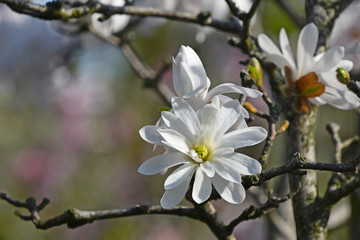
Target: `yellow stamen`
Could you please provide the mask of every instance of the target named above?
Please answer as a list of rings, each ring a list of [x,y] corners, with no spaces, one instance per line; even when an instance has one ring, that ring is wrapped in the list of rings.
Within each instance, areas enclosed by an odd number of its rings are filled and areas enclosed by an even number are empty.
[[[207,158],[208,154],[208,150],[205,146],[201,145],[197,145],[194,149],[194,150],[197,154],[200,159],[205,160]]]

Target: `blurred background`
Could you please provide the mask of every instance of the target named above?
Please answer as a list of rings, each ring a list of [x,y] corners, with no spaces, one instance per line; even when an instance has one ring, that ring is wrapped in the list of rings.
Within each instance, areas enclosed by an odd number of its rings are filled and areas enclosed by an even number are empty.
[[[39,201],[46,196],[52,202],[40,213],[43,218],[52,217],[70,208],[85,210],[95,210],[130,207],[139,204],[158,204],[164,191],[163,185],[166,175],[144,176],[137,173],[138,165],[158,153],[152,153],[152,146],[141,139],[137,131],[145,125],[153,125],[159,117],[158,107],[168,105],[153,89],[145,88],[144,80],[133,69],[122,49],[111,41],[109,35],[116,30],[120,36],[129,38],[132,48],[146,64],[156,71],[167,61],[176,55],[181,45],[189,45],[197,51],[212,82],[212,87],[224,82],[240,83],[239,73],[245,67],[238,62],[248,59],[241,51],[227,44],[228,34],[189,24],[149,18],[143,19],[124,17],[109,19],[111,23],[99,23],[96,16],[69,22],[45,21],[14,13],[7,6],[0,4],[0,189],[18,200],[33,196]],[[167,216],[141,216],[101,221],[72,230],[63,226],[44,231],[35,229],[31,223],[19,220],[13,213],[14,207],[0,201],[0,240],[19,239],[35,240],[44,239],[86,239],[90,240],[113,239],[145,240],[168,239],[176,240],[195,239],[215,239],[208,228],[202,223],[189,219]],[[320,162],[333,162],[332,142],[324,127],[327,123],[333,121],[341,125],[340,135],[345,139],[355,135],[359,130],[359,114],[355,111],[342,111],[326,106],[320,108],[317,129],[317,157]],[[263,1],[252,25],[252,31],[255,36],[264,31],[277,43],[280,27],[285,27],[294,48],[300,29],[276,1]],[[212,11],[216,18],[227,20],[229,14],[225,1],[199,1],[139,0],[134,3],[140,6],[151,6],[171,10],[176,9],[196,13],[202,10]],[[269,239],[274,226],[267,224],[268,217],[241,223],[235,233],[237,239]],[[251,188],[244,203],[240,205],[230,205],[221,200],[215,202],[216,209],[226,222],[239,215],[244,208],[256,203],[253,198],[258,190]],[[328,239],[350,237],[348,224],[350,207],[348,198],[338,205],[344,219],[336,218]],[[268,168],[280,165],[286,160],[285,135],[280,135],[276,140]],[[354,43],[349,49],[348,57],[356,62],[360,29],[355,24],[348,34]],[[287,194],[287,183],[285,175],[270,183],[278,194]],[[304,1],[290,1],[291,8],[304,19]],[[172,92],[172,73],[170,67],[162,76],[161,82]],[[320,193],[325,187],[331,174],[319,173]],[[243,150],[256,159],[260,154],[261,146]],[[252,103],[262,111],[267,111],[263,102],[258,100]],[[345,158],[353,158],[356,148],[345,153]],[[260,118],[249,125],[267,125]],[[347,35],[343,33],[341,40],[332,40],[331,44],[335,45],[345,39]],[[41,5],[47,1],[37,0]],[[243,11],[247,10],[244,2]]]

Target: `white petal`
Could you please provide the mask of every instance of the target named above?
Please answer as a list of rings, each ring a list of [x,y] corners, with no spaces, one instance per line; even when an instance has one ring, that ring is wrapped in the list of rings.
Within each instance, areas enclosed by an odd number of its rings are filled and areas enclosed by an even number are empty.
[[[324,72],[328,71],[338,65],[342,59],[344,55],[345,50],[343,47],[337,46],[339,47],[335,47],[331,48],[325,52],[322,56],[319,61],[318,60],[312,68],[312,71],[317,72]]]
[[[241,116],[229,130],[230,131],[234,131],[240,129],[247,128],[248,126],[244,118],[242,117]]]
[[[359,98],[352,92],[350,91],[338,91],[339,97],[335,97],[332,95],[328,95],[328,96],[324,94],[320,96],[323,100],[326,96],[326,102],[334,107],[345,110],[349,110],[354,109],[360,106],[360,102]]]
[[[200,167],[203,172],[209,177],[211,178],[215,175],[215,171],[211,163],[208,162],[210,161],[206,161],[206,162],[200,164]]]
[[[158,129],[158,131],[160,134],[165,140],[166,141],[162,141],[162,143],[183,153],[188,154],[192,145],[189,141],[188,139],[187,139],[182,135],[176,131],[172,129]]]
[[[185,98],[193,98],[197,97],[202,98],[201,96],[205,96],[207,93],[207,87],[205,86],[201,86],[187,93],[182,97]]]
[[[178,186],[191,175],[192,175],[195,170],[196,165],[193,163],[189,162],[179,167],[170,174],[167,178],[164,184],[165,190],[172,189]]]
[[[166,209],[170,209],[174,207],[181,202],[185,195],[190,183],[191,179],[190,175],[184,182],[177,187],[172,189],[166,190],[160,202],[162,208]]]
[[[249,127],[247,128],[241,129],[230,132],[225,134],[223,138],[219,140],[217,147],[231,147],[235,149],[243,147],[251,146],[259,143],[263,141],[267,136],[267,132],[264,128],[260,127]]]
[[[200,125],[199,120],[195,112],[191,106],[183,99],[179,98],[181,99],[176,99],[176,100],[172,102],[172,106],[175,113],[178,117],[182,119],[184,123],[188,125],[189,129],[195,134],[198,129],[200,129]]]
[[[218,113],[218,122],[215,131],[215,136],[219,137],[229,130],[239,118],[241,113],[241,106],[238,100],[233,100],[224,104],[220,109]]]
[[[262,94],[262,93],[257,90],[247,88],[230,83],[225,83],[217,86],[209,91],[205,102],[207,102],[217,95],[227,93],[238,93],[243,94],[249,97],[253,98],[257,98],[263,95]]]
[[[188,125],[183,122],[178,116],[171,112],[167,111],[163,111],[162,114],[162,118],[164,122],[169,128],[174,130],[180,133],[192,143],[194,143],[196,139],[195,140],[196,136],[191,132],[193,130],[189,129]],[[163,139],[159,133],[158,133],[162,139]]]
[[[340,67],[346,70],[347,71],[351,71],[351,70],[353,67],[353,62],[349,60],[341,60],[338,67]]]
[[[264,34],[260,34],[258,37],[258,41],[259,45],[264,52],[268,54],[275,55],[282,55],[282,54],[279,49],[268,36]]]
[[[138,172],[145,175],[152,175],[160,172],[171,167],[181,164],[189,162],[188,156],[178,152],[170,152],[153,157],[147,160],[139,166]]]
[[[177,95],[181,97],[187,94],[201,86],[205,86],[206,90],[208,88],[210,83],[208,81],[205,70],[202,64],[200,59],[193,49],[189,47],[181,46],[178,54],[174,60],[173,58],[173,73],[174,89]]]
[[[282,69],[286,66],[292,67],[291,68],[294,72],[295,70],[291,65],[292,63],[287,60],[283,55],[267,54],[266,55],[278,68]]]
[[[286,58],[287,62],[291,64],[290,67],[293,69],[297,68],[296,67],[294,60],[294,59],[291,48],[288,38],[288,37],[284,28],[283,27],[280,31],[279,38],[281,49],[282,52],[284,57]]]
[[[261,172],[262,168],[261,164],[255,159],[248,156],[244,154],[239,153],[235,153],[227,159],[230,161],[232,161],[237,163],[236,167],[238,172],[243,175],[251,175],[258,174]]]
[[[164,145],[160,142],[163,140],[164,140],[157,130],[161,127],[154,125],[149,125],[140,129],[139,132],[140,135],[146,142],[157,145]]]
[[[216,158],[212,160],[211,164],[212,164],[214,169],[216,170],[214,171],[224,179],[228,181],[237,183],[241,183],[241,176],[239,172],[238,172],[236,168],[236,164],[234,164],[230,161],[224,158]]]
[[[206,104],[203,109],[201,113],[201,136],[199,136],[203,139],[207,139],[210,143],[215,136],[215,132],[214,130],[216,126],[217,122],[217,116],[219,109],[213,104]]]
[[[318,40],[318,30],[315,24],[313,23],[309,23],[301,30],[298,41],[297,50],[298,77],[305,75],[308,71],[309,67],[312,63],[312,59],[314,55],[316,48]]]
[[[210,196],[212,191],[212,187],[210,178],[199,168],[198,168],[195,174],[194,185],[193,184],[192,196],[193,200],[197,203],[200,204],[206,201]]]
[[[230,202],[228,203],[238,204],[244,201],[246,195],[245,190],[242,185],[243,184],[239,184],[227,181],[223,179],[218,175],[216,174],[212,180],[212,183],[216,190],[225,201]]]
[[[325,101],[319,97],[314,97],[316,98],[310,98],[309,101],[314,104],[317,105],[322,105],[326,104],[326,101]]]
[[[220,157],[224,155],[234,153],[234,148],[230,147],[226,147],[222,148],[217,148],[213,151],[213,155],[216,157]]]

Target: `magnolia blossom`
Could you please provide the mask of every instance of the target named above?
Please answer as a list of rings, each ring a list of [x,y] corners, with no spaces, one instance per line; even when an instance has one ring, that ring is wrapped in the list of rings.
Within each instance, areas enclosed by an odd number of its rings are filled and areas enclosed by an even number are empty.
[[[308,112],[310,111],[309,102],[320,105],[329,104],[340,109],[353,109],[359,106],[359,100],[356,95],[348,90],[345,85],[341,84],[336,78],[336,68],[341,67],[350,72],[353,65],[351,61],[343,60],[344,52],[344,48],[340,46],[336,46],[329,49],[325,52],[314,56],[318,40],[318,30],[315,24],[309,23],[301,30],[298,41],[296,61],[292,53],[288,38],[285,30],[281,29],[279,38],[281,51],[265,34],[259,34],[258,41],[260,46],[266,54],[279,68],[283,69],[283,72],[286,77],[289,84],[289,90],[296,93],[298,97],[298,110]]]
[[[150,143],[163,146],[166,150],[163,154],[150,158],[139,167],[138,172],[147,175],[153,175],[171,167],[180,166],[167,177],[164,186],[166,190],[161,200],[161,206],[166,209],[173,208],[184,198],[192,178],[194,177],[192,192],[192,199],[199,204],[204,202],[210,197],[213,186],[223,199],[230,203],[237,204],[242,202],[245,197],[245,191],[241,183],[241,175],[249,175],[261,173],[261,164],[256,160],[243,154],[233,151],[236,149],[257,144],[264,140],[267,135],[267,131],[261,127],[246,127],[232,131],[230,129],[239,118],[243,118],[241,111],[241,106],[238,100],[231,100],[221,106],[219,97],[215,96],[210,104],[206,104],[202,109],[195,111],[184,98],[172,102],[173,112],[163,111],[161,117],[166,126],[146,126],[139,131],[142,138]]]
[[[345,56],[352,60],[354,63],[354,67],[351,72],[357,71],[358,73],[360,70],[360,24],[359,26],[360,17],[359,13],[360,9],[360,1],[355,1],[349,5],[340,15],[336,20],[329,40],[329,46],[341,45],[345,47]]]
[[[119,32],[126,27],[130,19],[130,16],[126,15],[114,15],[107,19],[103,21],[99,21],[99,19],[103,15],[99,13],[95,13],[91,15],[91,24],[95,32],[105,37],[113,35],[115,33]],[[117,7],[121,7],[125,5],[125,0],[99,0],[100,3],[110,5]]]
[[[173,58],[173,83],[175,92],[177,96],[173,99],[183,98],[196,110],[200,109],[216,95],[219,95],[222,103],[233,99],[222,95],[226,93],[240,93],[252,98],[260,97],[262,93],[256,90],[240,86],[230,83],[221,84],[217,86],[209,91],[210,81],[206,74],[204,67],[199,57],[191,47],[185,46],[181,46],[179,52],[175,58]]]

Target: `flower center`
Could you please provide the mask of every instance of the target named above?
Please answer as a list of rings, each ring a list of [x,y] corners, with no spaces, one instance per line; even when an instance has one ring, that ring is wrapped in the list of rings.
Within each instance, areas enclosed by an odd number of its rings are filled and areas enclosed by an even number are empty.
[[[304,76],[303,76],[295,82],[295,85],[298,96],[301,97],[310,98],[317,97],[323,94],[325,90],[325,85],[321,83],[319,83],[317,75],[313,72],[311,72]]]
[[[298,97],[297,104],[297,109],[301,112],[311,113],[310,112],[310,104],[308,100],[310,98],[318,97],[318,96],[322,95],[325,91],[325,85],[319,82],[317,75],[313,72],[309,72],[311,73],[306,74],[296,81],[295,82],[295,87],[296,93]]]
[[[195,146],[194,150],[197,155],[200,159],[205,160],[207,158],[208,154],[208,150],[205,146],[201,145],[196,145],[198,146]]]

